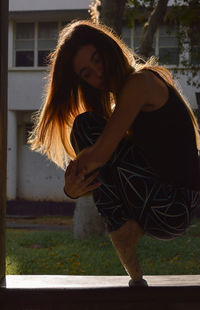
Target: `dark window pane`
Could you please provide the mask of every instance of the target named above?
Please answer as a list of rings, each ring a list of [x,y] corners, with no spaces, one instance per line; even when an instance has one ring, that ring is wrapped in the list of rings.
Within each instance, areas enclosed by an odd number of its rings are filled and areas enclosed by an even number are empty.
[[[159,51],[159,61],[164,64],[174,64],[178,65],[179,63],[179,53],[178,48],[160,48]]]
[[[125,44],[131,48],[131,29],[125,25],[125,26],[122,27],[121,35],[122,39],[125,43]]]
[[[16,54],[16,67],[20,67],[19,66],[23,67],[27,67],[31,66],[30,67],[34,65],[34,52],[32,51],[17,51]]]
[[[16,26],[16,39],[33,39],[34,37],[34,23],[17,23]]]
[[[191,52],[191,63],[194,65],[199,65],[200,63],[200,46],[193,46]]]
[[[197,113],[197,118],[199,126],[200,126],[200,92],[196,92],[197,108],[198,106]]]
[[[47,64],[47,56],[49,55],[50,51],[38,51],[38,66],[46,66]]]
[[[38,34],[38,38],[41,39],[56,39],[58,35],[58,23],[56,22],[41,22],[39,23]]]

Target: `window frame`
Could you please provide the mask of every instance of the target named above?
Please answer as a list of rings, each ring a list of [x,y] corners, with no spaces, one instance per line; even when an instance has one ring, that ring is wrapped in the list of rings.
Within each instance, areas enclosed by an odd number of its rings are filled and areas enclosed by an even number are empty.
[[[181,54],[178,50],[178,63],[165,63],[161,62],[159,56],[160,58],[160,49],[172,49],[170,48],[178,49],[179,51],[178,42],[177,43],[177,47],[168,45],[166,46],[164,46],[160,45],[160,40],[162,37],[175,38],[176,38],[176,35],[170,35],[170,33],[167,37],[167,29],[169,26],[169,24],[165,23],[167,24],[162,24],[160,28],[159,26],[157,29],[157,37],[158,35],[157,40],[158,40],[157,45],[158,45],[157,48],[158,48],[157,53],[158,53],[157,56],[159,60],[160,63],[165,65],[166,66],[174,66],[179,67],[180,63],[180,56]],[[166,27],[166,33],[165,35],[161,35],[160,33],[161,27],[164,27],[162,26]]]
[[[38,39],[39,23],[44,22],[53,22],[57,23],[58,29],[58,33],[63,28],[65,21],[61,20],[56,20],[52,19],[50,20],[46,20],[40,19],[36,21],[30,19],[29,21],[19,20],[15,20],[13,23],[13,50],[12,65],[12,69],[16,69],[20,70],[21,69],[25,70],[36,69],[46,69],[47,66],[38,66],[38,51],[39,53],[38,46]],[[33,23],[34,25],[34,45],[33,54],[34,52],[33,61],[33,66],[16,66],[16,25],[19,23]]]
[[[16,46],[16,39],[17,41],[16,37],[17,29],[16,31],[17,26],[17,22],[14,22],[13,27],[13,61],[14,67],[19,68],[21,68],[21,66],[16,66],[16,51],[17,53]],[[34,43],[33,54],[33,66],[23,66],[23,68],[32,68],[34,65],[34,57],[35,41],[35,37],[33,36]],[[25,22],[22,21],[18,23],[30,23],[34,24],[35,23],[31,21],[29,22]],[[28,50],[18,50],[21,51],[30,51]],[[35,32],[35,24],[34,26],[34,34]]]
[[[181,68],[185,67],[182,64],[183,54],[186,55],[186,51],[183,52],[179,51],[178,60],[178,65],[177,63],[171,64],[173,63],[166,63],[160,62],[160,64],[165,66],[170,69],[177,68]],[[130,28],[125,22],[124,25],[121,27],[125,27],[130,29],[129,33],[130,35],[130,36],[129,40],[131,44],[130,44],[129,48],[133,50],[137,55],[137,49],[135,52],[134,45],[134,40],[135,26],[135,22],[138,20],[136,19],[132,22],[132,26]],[[155,49],[154,47],[155,54],[153,54],[159,61],[159,48],[160,50],[159,42],[159,38],[160,28],[159,26],[156,30],[155,35]],[[179,47],[171,46],[169,46],[170,49],[170,47],[179,49]],[[167,27],[169,25],[166,23],[162,24]],[[190,56],[191,58],[191,55],[187,55],[187,56],[188,61]],[[123,41],[123,37],[121,34],[122,39]],[[180,27],[180,25],[179,25],[176,27]],[[167,49],[167,46],[166,47]]]

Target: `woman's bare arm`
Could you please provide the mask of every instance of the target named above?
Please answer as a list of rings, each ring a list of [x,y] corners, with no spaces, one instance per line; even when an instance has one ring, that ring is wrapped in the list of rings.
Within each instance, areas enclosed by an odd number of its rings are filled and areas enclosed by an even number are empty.
[[[79,167],[80,171],[84,169],[89,173],[94,170],[106,163],[109,159],[123,137],[132,124],[144,105],[148,104],[149,93],[149,89],[146,78],[143,73],[138,73],[133,75],[131,79],[126,82],[120,94],[114,111],[110,119],[107,123],[102,133],[94,145],[82,151],[77,157],[79,163]]]

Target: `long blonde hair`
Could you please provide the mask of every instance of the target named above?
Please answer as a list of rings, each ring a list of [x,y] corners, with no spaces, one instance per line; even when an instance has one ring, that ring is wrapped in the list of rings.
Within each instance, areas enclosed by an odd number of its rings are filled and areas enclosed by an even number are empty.
[[[46,86],[46,90],[44,98],[44,103],[40,110],[34,114],[33,118],[34,122],[34,128],[29,138],[29,142],[32,150],[36,150],[48,156],[48,158],[64,169],[68,163],[69,158],[75,158],[75,154],[72,146],[70,142],[70,134],[73,123],[77,115],[86,111],[94,111],[102,115],[105,119],[109,119],[112,113],[113,102],[116,98],[126,78],[130,73],[146,69],[150,69],[159,73],[166,81],[166,82],[174,87],[174,83],[170,73],[166,68],[158,65],[153,57],[144,63],[141,63],[133,53],[113,31],[107,26],[100,24],[95,24],[88,20],[83,20],[79,21],[74,21],[64,27],[59,36],[57,47],[49,56],[49,65],[50,69]],[[80,79],[75,73],[73,69],[73,58],[80,47],[87,44],[93,44],[103,58],[106,86],[111,80],[115,89],[114,95],[108,91],[97,90]],[[198,126],[191,108],[186,104],[193,122],[198,142]]]

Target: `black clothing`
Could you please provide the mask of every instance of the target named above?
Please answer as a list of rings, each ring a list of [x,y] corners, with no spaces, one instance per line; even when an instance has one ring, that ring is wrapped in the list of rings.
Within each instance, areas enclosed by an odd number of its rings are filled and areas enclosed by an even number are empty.
[[[140,112],[132,126],[132,140],[135,146],[141,150],[149,161],[150,164],[160,176],[162,181],[172,183],[175,185],[182,186],[196,190],[200,190],[200,181],[198,163],[198,153],[193,125],[188,111],[186,106],[173,87],[169,85],[162,79],[158,73],[152,72],[166,83],[169,91],[169,96],[166,104],[157,110],[149,112]]]
[[[143,228],[146,233],[154,238],[165,239],[173,239],[183,234],[187,229],[190,224],[192,215],[196,209],[200,204],[200,192],[183,187],[175,187],[169,183],[162,183],[159,176],[155,174],[145,157],[134,145],[133,142],[127,139],[122,140],[107,163],[99,169],[99,173],[97,179],[102,185],[92,192],[94,201],[99,212],[104,218],[108,226],[109,232],[117,230],[130,218],[134,218]],[[101,134],[106,124],[106,120],[92,112],[86,112],[77,116],[74,122],[71,134],[71,142],[75,151],[77,154],[86,147],[95,143],[95,142]]]

